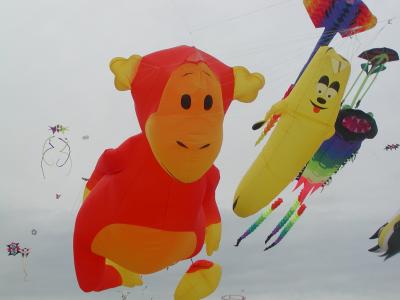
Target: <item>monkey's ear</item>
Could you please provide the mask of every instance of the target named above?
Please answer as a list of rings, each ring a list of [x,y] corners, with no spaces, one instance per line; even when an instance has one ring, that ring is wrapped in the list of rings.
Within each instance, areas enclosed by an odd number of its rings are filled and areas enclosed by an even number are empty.
[[[114,83],[117,90],[123,91],[131,89],[131,84],[135,76],[139,66],[142,57],[138,55],[132,55],[127,59],[120,57],[113,58],[110,63],[110,68],[112,72],[115,76]]]
[[[245,103],[252,102],[256,98],[260,89],[264,86],[265,82],[264,76],[259,73],[250,73],[245,67],[237,66],[233,68],[235,82],[234,91],[234,99],[238,100],[241,102],[247,102]]]

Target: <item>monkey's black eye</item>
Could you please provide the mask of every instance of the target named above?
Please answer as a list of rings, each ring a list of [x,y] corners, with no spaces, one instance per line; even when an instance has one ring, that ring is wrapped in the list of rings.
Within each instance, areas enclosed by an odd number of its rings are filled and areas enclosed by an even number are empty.
[[[207,95],[204,99],[204,109],[207,110],[211,109],[211,108],[213,104],[213,99],[211,95]]]
[[[186,109],[186,110],[190,108],[191,104],[191,99],[190,95],[186,94],[185,94],[181,96],[181,104],[182,108]]]

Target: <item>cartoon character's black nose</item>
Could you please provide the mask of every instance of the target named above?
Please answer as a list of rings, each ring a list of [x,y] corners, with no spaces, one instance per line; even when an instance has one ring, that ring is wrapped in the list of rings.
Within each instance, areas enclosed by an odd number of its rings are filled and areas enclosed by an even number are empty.
[[[320,104],[325,104],[326,102],[326,100],[322,98],[318,97],[317,100]]]

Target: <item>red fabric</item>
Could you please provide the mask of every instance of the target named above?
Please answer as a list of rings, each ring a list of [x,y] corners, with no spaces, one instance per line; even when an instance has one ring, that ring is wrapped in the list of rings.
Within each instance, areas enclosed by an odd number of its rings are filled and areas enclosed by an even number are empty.
[[[119,148],[106,150],[101,157],[87,185],[90,190],[96,185],[96,197],[107,197],[114,198],[118,203],[112,203],[116,210],[120,211],[118,223],[132,224],[133,219],[135,225],[139,225],[174,231],[195,231],[200,237],[204,235],[204,226],[221,222],[215,199],[215,192],[219,179],[219,170],[214,166],[200,179],[192,183],[183,183],[175,179],[165,172],[155,158],[144,134],[140,134],[126,140]],[[98,193],[98,189],[108,189],[108,185],[112,186],[113,194],[105,191]],[[123,211],[130,211],[126,216]]]
[[[104,264],[104,258],[94,254],[91,250],[91,244],[95,236],[101,229],[110,224],[129,224],[169,231],[194,232],[197,238],[197,245],[191,256],[196,255],[201,249],[204,243],[205,233],[205,227],[209,224],[220,223],[220,217],[215,200],[215,191],[219,178],[219,170],[214,166],[200,179],[192,183],[183,183],[178,181],[165,172],[155,158],[144,134],[140,134],[126,140],[119,148],[106,150],[101,157],[87,185],[92,191],[83,204],[76,218],[74,237],[74,253],[76,273],[80,287],[85,291],[102,290],[120,285],[121,280],[115,269]],[[117,248],[125,245],[116,245]]]
[[[213,262],[206,260],[199,260],[195,262],[189,267],[189,268],[186,273],[191,273],[195,272],[199,270],[206,269],[210,269],[214,264]]]
[[[168,49],[152,53],[143,57],[141,61],[137,72],[131,86],[131,92],[134,100],[136,112],[142,131],[144,131],[146,121],[150,115],[158,109],[159,102],[165,86],[172,72],[179,66],[185,63],[197,63],[204,62],[213,71],[220,81],[221,86],[225,113],[233,99],[234,85],[234,80],[233,69],[210,55],[194,47],[184,46],[177,47]]]

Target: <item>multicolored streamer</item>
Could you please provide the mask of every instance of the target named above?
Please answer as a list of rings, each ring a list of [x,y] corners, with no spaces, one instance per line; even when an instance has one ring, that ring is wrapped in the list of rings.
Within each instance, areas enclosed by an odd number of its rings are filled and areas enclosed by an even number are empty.
[[[259,225],[264,222],[264,221],[276,208],[280,206],[280,205],[283,201],[283,199],[279,198],[273,202],[260,216],[243,234],[239,237],[235,246],[239,246],[240,242],[253,232],[254,232]]]
[[[303,213],[306,208],[306,204],[302,204],[295,214],[289,221],[286,225],[281,232],[279,236],[271,245],[267,246],[264,250],[265,251],[277,245],[287,234],[298,220]]]

